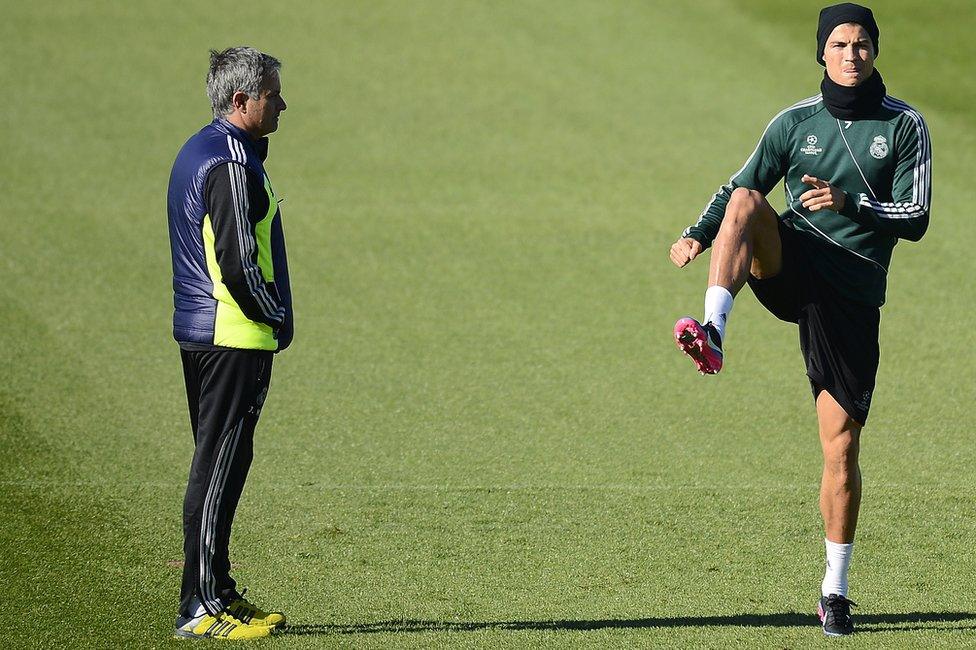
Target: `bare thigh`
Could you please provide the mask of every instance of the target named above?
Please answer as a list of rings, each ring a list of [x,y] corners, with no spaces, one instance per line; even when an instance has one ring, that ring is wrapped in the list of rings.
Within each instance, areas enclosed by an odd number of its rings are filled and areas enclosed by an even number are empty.
[[[776,275],[782,270],[782,244],[779,232],[779,216],[764,197],[756,205],[756,210],[753,221],[753,256],[750,269],[750,274],[757,279],[767,279]]]

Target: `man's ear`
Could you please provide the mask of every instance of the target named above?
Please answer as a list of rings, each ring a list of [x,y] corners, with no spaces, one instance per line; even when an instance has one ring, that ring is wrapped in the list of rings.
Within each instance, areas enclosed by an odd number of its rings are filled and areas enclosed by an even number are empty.
[[[242,113],[246,113],[246,106],[248,95],[241,91],[236,91],[232,97],[232,106],[237,109]]]

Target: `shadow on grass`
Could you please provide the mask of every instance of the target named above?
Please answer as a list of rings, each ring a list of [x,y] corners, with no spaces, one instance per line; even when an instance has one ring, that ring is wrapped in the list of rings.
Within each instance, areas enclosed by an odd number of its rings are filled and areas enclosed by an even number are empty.
[[[542,631],[584,631],[588,630],[699,627],[796,627],[819,626],[816,615],[794,612],[766,614],[743,614],[723,616],[671,617],[628,619],[526,621],[490,621],[482,622],[411,620],[396,620],[348,625],[332,624],[293,625],[283,630],[281,634],[298,635],[344,635],[386,633],[457,632],[489,630]],[[856,615],[855,619],[859,632],[868,632],[926,630],[963,630],[976,629],[976,612],[912,612],[902,613]],[[967,625],[935,626],[924,624],[960,623],[973,622]]]

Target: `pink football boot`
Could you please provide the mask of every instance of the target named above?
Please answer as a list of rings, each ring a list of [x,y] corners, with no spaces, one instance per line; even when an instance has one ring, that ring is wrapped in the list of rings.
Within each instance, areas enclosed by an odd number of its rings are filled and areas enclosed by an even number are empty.
[[[708,323],[703,326],[697,321],[690,317],[683,317],[676,322],[673,331],[677,346],[681,350],[693,360],[698,370],[702,375],[719,373],[723,364],[723,355],[720,336],[712,324]]]

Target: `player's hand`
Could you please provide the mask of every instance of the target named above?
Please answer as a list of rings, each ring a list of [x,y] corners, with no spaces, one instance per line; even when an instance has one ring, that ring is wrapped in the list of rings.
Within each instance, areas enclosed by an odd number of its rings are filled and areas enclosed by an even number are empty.
[[[703,249],[702,244],[693,238],[683,237],[677,240],[672,246],[670,250],[670,259],[679,268],[683,267],[693,260],[701,253]]]
[[[846,201],[846,195],[844,191],[826,181],[822,180],[810,175],[804,174],[801,180],[813,188],[801,194],[799,198],[803,207],[812,212],[824,209],[828,209],[839,212],[843,209]]]

